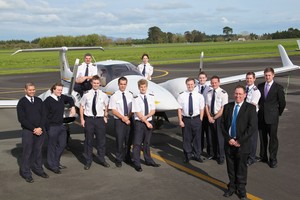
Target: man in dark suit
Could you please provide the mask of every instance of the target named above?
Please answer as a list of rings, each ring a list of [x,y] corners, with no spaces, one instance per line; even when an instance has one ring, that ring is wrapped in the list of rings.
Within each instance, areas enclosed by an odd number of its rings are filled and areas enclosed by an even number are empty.
[[[247,159],[250,153],[251,145],[251,137],[257,130],[257,119],[256,108],[254,105],[244,101],[246,96],[245,87],[238,84],[235,89],[234,96],[235,102],[231,102],[225,105],[223,114],[221,120],[221,126],[225,141],[225,151],[227,167],[227,170],[229,178],[228,190],[224,194],[223,196],[228,197],[232,195],[237,191],[241,199],[247,199],[246,193],[247,173]]]
[[[261,144],[260,147],[260,157],[257,161],[268,162],[268,158],[267,149],[269,143],[269,153],[270,158],[269,167],[273,168],[277,167],[277,159],[278,143],[277,132],[279,117],[282,113],[286,105],[285,97],[283,87],[277,83],[273,80],[275,75],[273,68],[267,68],[264,70],[265,82],[258,85],[258,89],[260,90],[262,96],[259,101],[259,109],[258,116],[259,122],[258,126],[259,130]],[[269,142],[268,141],[268,135],[269,137]]]

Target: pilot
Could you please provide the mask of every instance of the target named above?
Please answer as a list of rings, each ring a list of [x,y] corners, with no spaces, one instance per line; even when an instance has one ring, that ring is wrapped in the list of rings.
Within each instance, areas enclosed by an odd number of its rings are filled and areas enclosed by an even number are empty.
[[[148,63],[149,59],[149,58],[148,54],[143,54],[141,58],[142,59],[142,63],[139,65],[138,66],[139,71],[141,72],[144,77],[148,80],[149,80],[153,79],[151,77],[153,73],[153,66],[151,66],[149,62]]]
[[[20,175],[29,183],[35,182],[33,181],[31,170],[36,174],[44,178],[50,177],[44,171],[42,165],[42,147],[44,142],[45,134],[44,126],[45,122],[45,116],[43,111],[43,107],[42,100],[35,96],[35,85],[32,83],[26,83],[25,86],[25,96],[20,99],[17,105],[17,116],[22,128],[22,145],[23,149],[22,154],[22,160],[20,166]]]
[[[78,67],[74,88],[74,91],[78,92],[82,98],[84,92],[91,89],[92,87],[90,81],[91,77],[98,74],[97,71],[97,67],[91,63],[92,57],[93,56],[89,53],[87,53],[84,55],[84,60],[86,61],[79,66]]]
[[[206,106],[205,108],[209,123],[209,134],[211,135],[212,139],[213,155],[213,159],[216,159],[218,164],[220,165],[224,164],[225,155],[224,148],[224,137],[221,130],[221,118],[223,111],[224,105],[228,103],[228,95],[226,91],[219,87],[220,83],[220,80],[218,76],[212,76],[210,80],[212,88],[208,91],[206,99]]]
[[[129,140],[131,123],[131,119],[132,113],[131,111],[133,95],[130,91],[126,90],[127,84],[128,81],[126,77],[119,77],[118,82],[119,90],[114,93],[110,98],[109,105],[109,109],[111,109],[114,116],[114,124],[116,136],[116,159],[115,163],[116,167],[121,167],[124,159],[126,163],[131,163],[130,151],[128,151],[130,141]]]
[[[259,109],[258,107],[258,103],[261,96],[261,94],[257,87],[256,87],[254,83],[256,79],[255,74],[254,72],[248,72],[246,75],[246,102],[250,103],[256,106],[256,109],[257,113]],[[258,129],[251,137],[251,149],[250,154],[247,161],[247,166],[249,166],[255,163],[256,161],[256,154],[258,135]]]
[[[192,78],[186,78],[186,84],[187,90],[181,93],[178,97],[178,102],[180,106],[178,110],[178,116],[179,124],[182,129],[183,140],[184,162],[187,163],[191,160],[194,155],[195,160],[202,163],[203,161],[201,157],[201,135],[202,121],[203,119],[205,102],[202,94],[198,93],[195,89],[195,80]]]
[[[67,134],[66,127],[63,123],[63,119],[65,108],[65,104],[69,104],[70,108],[70,117],[74,117],[76,113],[73,98],[62,94],[63,89],[63,85],[60,83],[55,83],[51,88],[51,95],[46,98],[44,102],[44,105],[46,117],[46,126],[48,134],[48,142],[47,155],[48,169],[52,171],[57,174],[61,174],[60,168],[67,168],[64,166],[62,167],[60,164],[60,159],[63,152],[66,146]]]
[[[132,104],[132,112],[134,113],[135,123],[134,127],[133,146],[133,157],[134,167],[137,172],[142,172],[140,157],[141,146],[143,142],[143,152],[146,165],[154,167],[159,167],[160,165],[154,162],[155,161],[151,158],[150,149],[150,144],[152,133],[153,126],[152,123],[152,117],[155,113],[155,106],[154,95],[147,92],[148,85],[148,81],[144,79],[138,80],[138,87],[140,91],[138,95],[134,97]]]
[[[108,102],[109,100],[107,95],[99,89],[100,85],[100,78],[97,74],[91,78],[92,89],[85,93],[80,101],[80,118],[81,124],[84,128],[85,135],[84,148],[84,156],[86,160],[86,163],[84,167],[85,170],[89,170],[91,166],[93,158],[93,142],[94,134],[96,135],[96,139],[97,157],[99,164],[107,168],[111,166],[105,161],[105,155],[106,133],[106,126],[108,118]]]
[[[201,151],[202,153],[205,145],[205,137],[206,139],[206,148],[207,158],[211,160],[213,152],[212,147],[212,139],[210,133],[209,135],[208,126],[209,125],[207,115],[205,111],[204,114],[202,122],[201,137]],[[211,89],[209,85],[206,84],[207,80],[207,74],[203,71],[201,71],[198,75],[199,84],[197,86],[198,92],[203,95],[205,101],[208,91]]]

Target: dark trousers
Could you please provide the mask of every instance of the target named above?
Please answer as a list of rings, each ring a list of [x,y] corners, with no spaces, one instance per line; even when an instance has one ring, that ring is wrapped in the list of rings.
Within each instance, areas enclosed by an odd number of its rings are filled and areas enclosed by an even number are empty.
[[[91,85],[90,81],[83,81],[85,82],[78,84],[80,83],[75,83],[74,86],[74,91],[78,92],[80,95],[81,96],[83,96],[83,93],[88,90],[92,89],[92,85]]]
[[[59,169],[60,159],[63,152],[65,148],[66,144],[66,140],[67,136],[66,128],[64,125],[61,125],[57,126],[50,126],[49,130],[48,131],[48,141],[47,156],[47,160],[49,168],[55,170]]]
[[[210,133],[209,132],[209,126],[208,117],[206,116],[204,117],[203,118],[201,132],[201,151],[202,153],[205,145],[205,144],[204,144],[206,140],[206,151],[206,152],[208,156],[211,156],[213,154],[212,143],[212,138]]]
[[[215,158],[223,160],[225,156],[224,147],[224,137],[222,133],[221,126],[221,118],[217,118],[214,123],[209,123],[209,132],[212,137],[212,141],[213,153]]]
[[[150,144],[152,133],[152,129],[148,129],[145,123],[137,120],[135,122],[134,128],[133,147],[133,158],[134,164],[135,166],[139,166],[141,165],[140,160],[140,156],[141,146],[143,143],[143,150],[144,158],[146,163],[154,163],[153,159],[151,158],[150,149]]]
[[[226,157],[227,171],[229,179],[228,189],[231,191],[235,191],[238,190],[238,191],[241,195],[245,195],[246,193],[246,189],[245,187],[247,183],[247,159],[249,154],[245,153],[240,153],[238,148],[231,146],[230,146],[228,150],[226,152]]]
[[[183,121],[185,125],[182,129],[183,141],[183,146],[184,156],[189,159],[190,159],[193,157],[193,153],[196,158],[200,158],[201,152],[201,138],[200,134],[202,126],[202,123],[199,117],[192,118],[184,117],[183,116]]]
[[[268,144],[269,146],[270,161],[271,160],[277,161],[278,142],[277,131],[278,127],[278,123],[275,124],[265,124],[259,128],[262,128],[259,130],[260,138],[260,157],[266,160],[268,159],[268,155],[267,150]],[[269,137],[269,142],[268,139],[268,135]]]
[[[86,164],[91,164],[93,159],[93,145],[94,133],[96,137],[96,139],[97,158],[100,162],[104,162],[105,160],[105,154],[106,134],[106,125],[103,117],[94,118],[90,117],[85,117],[85,125],[84,129],[85,133],[84,152],[84,156],[86,159]]]
[[[130,125],[128,125],[121,120],[119,119],[115,119],[114,122],[116,137],[116,160],[117,162],[121,162],[126,158],[130,157],[130,154],[128,155],[128,151],[130,131]],[[130,153],[130,150],[129,152]]]
[[[23,128],[22,133],[22,146],[23,148],[22,157],[20,169],[20,172],[23,177],[28,177],[32,175],[30,168],[36,172],[36,173],[40,174],[43,172],[42,163],[43,165],[42,156],[42,148],[44,141],[44,132],[41,136],[34,135],[32,131]]]
[[[258,130],[251,136],[250,141],[251,139],[251,146],[249,158],[250,159],[253,161],[255,161],[256,155],[257,144],[258,138]]]

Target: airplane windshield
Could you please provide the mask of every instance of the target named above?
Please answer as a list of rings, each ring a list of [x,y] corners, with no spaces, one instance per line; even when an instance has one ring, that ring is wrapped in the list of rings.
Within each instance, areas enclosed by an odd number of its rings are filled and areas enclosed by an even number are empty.
[[[97,64],[98,71],[98,75],[103,79],[105,84],[101,83],[102,86],[105,85],[112,80],[119,77],[129,75],[138,75],[142,76],[142,75],[137,68],[133,64],[129,63],[124,63],[120,64],[116,64],[108,65]]]

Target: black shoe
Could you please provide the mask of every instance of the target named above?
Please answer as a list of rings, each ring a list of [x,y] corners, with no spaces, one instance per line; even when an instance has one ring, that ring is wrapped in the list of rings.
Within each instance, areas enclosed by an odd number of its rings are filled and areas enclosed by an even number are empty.
[[[218,159],[217,162],[219,165],[223,165],[224,163],[224,159]]]
[[[61,171],[58,169],[52,169],[50,168],[48,169],[56,174],[61,174]]]
[[[33,176],[28,176],[30,177],[22,177],[24,178],[26,182],[31,183],[35,182],[34,181],[32,177]]]
[[[115,166],[119,168],[122,167],[122,163],[120,161],[116,161],[115,165],[117,165]]]
[[[111,166],[105,161],[101,162],[98,163],[106,168],[109,168]]]
[[[225,197],[229,197],[233,195],[234,193],[234,191],[228,190],[222,195]]]
[[[156,167],[160,167],[162,165],[155,163],[144,163],[148,166]]]
[[[36,174],[39,176],[43,178],[49,178],[49,175],[47,173],[43,172],[40,174]]]
[[[138,172],[142,172],[144,170],[142,170],[141,166],[134,166],[134,169]]]
[[[183,159],[183,163],[189,163],[190,159],[186,157]]]
[[[67,167],[63,165],[60,164],[59,167],[59,169],[66,169]]]
[[[201,163],[203,163],[204,162],[202,158],[200,156],[199,158],[195,158],[195,160]]]
[[[247,195],[245,193],[244,195],[240,195],[240,199],[243,200],[248,200]]]
[[[91,164],[88,164],[84,165],[84,170],[89,170],[91,166]]]
[[[129,165],[132,165],[133,163],[132,159],[130,158],[126,158],[124,162]]]
[[[248,167],[255,163],[256,162],[251,159],[248,159],[247,161],[247,165]]]
[[[270,163],[269,164],[270,168],[276,168],[277,166],[277,161],[275,160],[270,160]]]
[[[268,159],[267,158],[257,157],[256,160],[256,162],[262,162],[267,163],[268,161]]]

